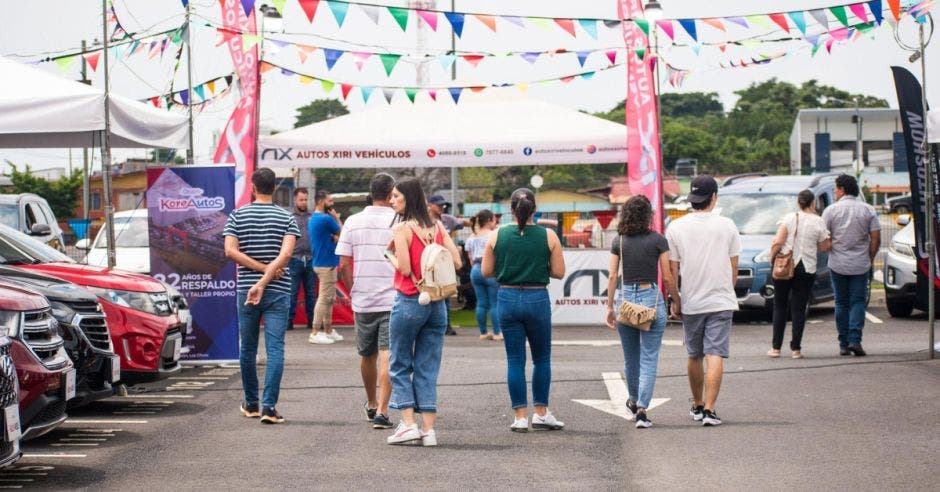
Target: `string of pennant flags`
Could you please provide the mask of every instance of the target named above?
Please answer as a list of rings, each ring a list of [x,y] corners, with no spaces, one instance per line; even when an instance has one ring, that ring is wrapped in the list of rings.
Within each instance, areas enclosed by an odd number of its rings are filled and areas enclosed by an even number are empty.
[[[238,85],[234,83],[235,81],[235,73],[223,76],[220,76],[193,86],[191,95],[188,88],[159,95],[144,99],[143,102],[149,102],[155,107],[159,107],[170,108],[176,105],[185,106],[191,105],[196,106],[207,104],[218,98],[226,96],[228,91]]]

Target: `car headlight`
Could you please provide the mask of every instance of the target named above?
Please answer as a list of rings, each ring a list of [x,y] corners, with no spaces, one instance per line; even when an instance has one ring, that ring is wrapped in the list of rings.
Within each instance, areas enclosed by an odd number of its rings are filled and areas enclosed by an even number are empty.
[[[894,240],[892,240],[890,244],[889,249],[899,255],[911,258],[915,258],[915,256],[912,248],[910,245]]]
[[[53,316],[58,322],[71,324],[72,321],[76,313],[68,306],[60,302],[54,301],[50,303]]]
[[[87,288],[99,297],[107,301],[117,305],[161,316],[166,316],[172,314],[172,309],[169,302],[169,299],[165,292],[161,293],[153,293],[100,288],[94,287]]]
[[[0,336],[4,336],[15,337],[18,333],[20,323],[21,315],[19,312],[13,311],[0,311]]]
[[[770,263],[770,257],[771,249],[769,248],[762,251],[756,255],[752,260],[756,263]]]

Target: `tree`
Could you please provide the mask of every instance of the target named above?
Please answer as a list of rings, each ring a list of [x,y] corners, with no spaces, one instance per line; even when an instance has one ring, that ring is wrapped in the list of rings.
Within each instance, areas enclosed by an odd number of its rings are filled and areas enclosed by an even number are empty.
[[[724,111],[724,107],[718,98],[718,94],[714,92],[705,93],[701,92],[693,92],[689,93],[668,93],[660,95],[660,110],[663,117],[702,117],[709,114],[718,115],[722,115]]]
[[[21,171],[11,162],[7,160],[12,170],[9,176],[13,184],[13,193],[33,193],[46,199],[57,219],[62,220],[73,216],[83,182],[81,171],[73,172],[71,176],[61,178],[55,181],[51,181],[32,175],[30,165],[25,165],[25,171]]]
[[[148,157],[148,161],[153,161],[162,164],[181,164],[185,163],[184,157],[178,154],[175,149],[170,149],[156,148],[151,151]]]
[[[344,115],[348,114],[349,112],[345,105],[340,101],[333,99],[320,99],[311,102],[304,106],[298,107],[294,128],[298,128]]]

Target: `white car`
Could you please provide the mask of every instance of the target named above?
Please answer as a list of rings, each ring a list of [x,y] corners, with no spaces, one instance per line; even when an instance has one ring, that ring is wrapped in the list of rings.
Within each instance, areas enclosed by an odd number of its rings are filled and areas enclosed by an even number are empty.
[[[116,265],[119,269],[136,273],[150,274],[149,234],[148,229],[148,209],[137,209],[135,210],[114,213]],[[107,238],[103,226],[98,232],[93,242],[86,238],[75,243],[77,248],[87,250],[85,263],[97,266],[107,266]]]

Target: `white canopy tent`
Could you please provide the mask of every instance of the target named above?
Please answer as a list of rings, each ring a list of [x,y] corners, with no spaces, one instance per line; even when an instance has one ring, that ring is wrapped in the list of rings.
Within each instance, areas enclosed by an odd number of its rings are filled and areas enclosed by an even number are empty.
[[[104,126],[104,90],[65,79],[33,67],[0,57],[0,148],[44,148],[99,147]],[[188,146],[186,115],[171,113],[125,97],[110,94],[111,147],[145,147],[184,148]]]
[[[351,168],[433,167],[471,167],[539,164],[589,164],[626,162],[626,126],[577,111],[536,100],[497,94],[473,94],[466,90],[457,106],[443,90],[437,101],[397,104],[361,111],[271,136],[261,137],[261,165],[286,167]]]
[[[928,113],[928,123],[929,141],[933,143],[940,143],[940,110],[930,110]]]

